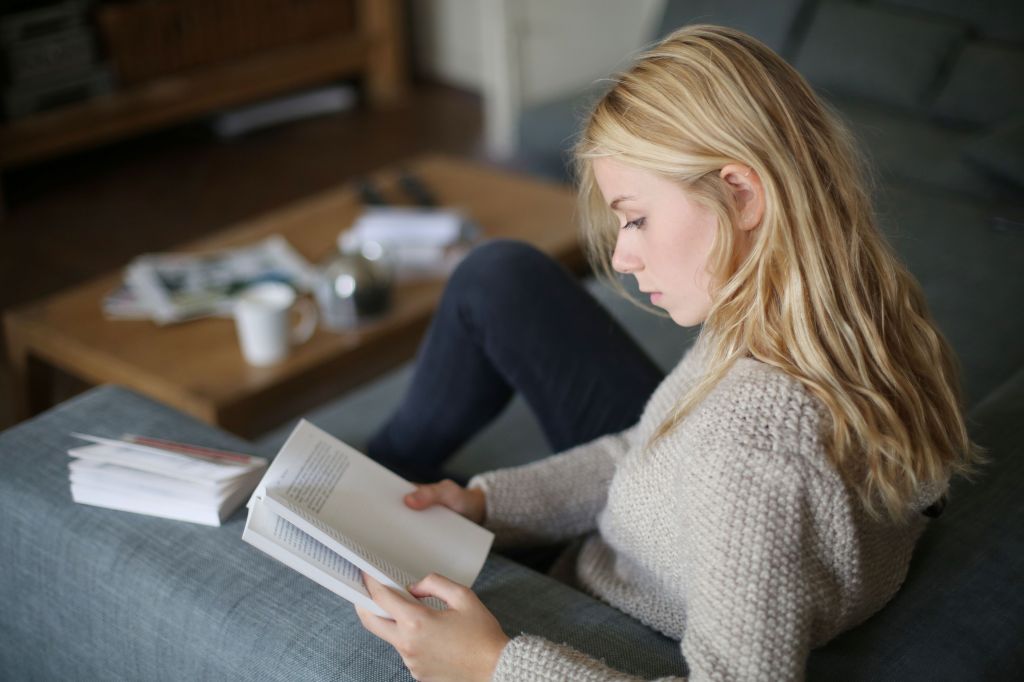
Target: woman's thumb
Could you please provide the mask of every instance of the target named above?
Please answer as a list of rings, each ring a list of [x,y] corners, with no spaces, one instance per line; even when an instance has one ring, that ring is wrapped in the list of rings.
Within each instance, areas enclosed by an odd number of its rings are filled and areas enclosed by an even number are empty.
[[[428,486],[419,486],[412,492],[407,494],[404,499],[407,505],[415,509],[421,509],[431,505],[435,500],[435,496],[428,490]]]
[[[431,596],[439,598],[450,606],[460,606],[469,589],[439,574],[433,573],[428,575],[418,582],[408,586],[409,593],[418,598]]]

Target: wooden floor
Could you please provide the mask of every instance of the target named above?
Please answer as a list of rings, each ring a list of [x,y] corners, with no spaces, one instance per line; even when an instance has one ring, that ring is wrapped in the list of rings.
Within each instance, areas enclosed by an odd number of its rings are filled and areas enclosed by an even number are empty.
[[[9,171],[3,178],[9,213],[0,227],[0,311],[122,266],[138,253],[171,249],[177,245],[417,153],[438,152],[482,159],[482,109],[479,97],[443,86],[420,83],[404,105],[382,113],[362,109],[267,129],[233,141],[218,140],[204,121],[35,166]],[[9,370],[0,362],[0,429],[12,423]],[[65,377],[58,390],[69,395],[82,387]]]

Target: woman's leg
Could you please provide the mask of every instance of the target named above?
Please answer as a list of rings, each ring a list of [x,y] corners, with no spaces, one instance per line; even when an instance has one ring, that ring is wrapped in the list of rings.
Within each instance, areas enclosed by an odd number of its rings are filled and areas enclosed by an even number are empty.
[[[494,240],[473,250],[453,273],[420,351],[411,385],[397,411],[371,441],[367,451],[374,458],[417,481],[437,480],[442,462],[499,414],[518,390],[537,417],[552,448],[558,452],[605,434],[623,430],[636,423],[646,402],[664,374],[593,297],[563,267],[533,247],[519,242]]]

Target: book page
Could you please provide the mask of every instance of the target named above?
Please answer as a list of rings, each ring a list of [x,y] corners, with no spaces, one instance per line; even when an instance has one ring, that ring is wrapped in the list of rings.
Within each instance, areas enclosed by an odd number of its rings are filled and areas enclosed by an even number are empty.
[[[272,463],[255,494],[255,498],[270,497],[304,511],[318,523],[308,523],[304,529],[328,537],[336,532],[336,539],[378,567],[388,566],[396,576],[418,581],[431,572],[437,572],[463,585],[471,586],[482,567],[493,540],[493,534],[448,509],[439,507],[418,511],[407,508],[402,500],[415,486],[343,443],[303,420],[296,428]]]
[[[359,542],[339,531],[328,526],[314,514],[284,499],[279,499],[269,490],[262,502],[275,514],[303,527],[305,532],[335,552],[353,562],[374,575],[379,572],[383,575],[377,579],[386,583],[395,583],[391,586],[403,589],[410,583],[415,581],[414,577],[406,574],[398,567],[391,564],[383,558],[375,555],[364,547]]]
[[[281,517],[276,517],[273,536],[295,551],[305,556],[310,560],[320,564],[337,575],[339,579],[350,583],[359,591],[369,597],[368,593],[363,585],[360,569],[308,535],[298,528]]]
[[[309,535],[311,539],[349,562],[359,570],[364,571],[380,582],[399,591],[411,601],[417,600],[406,590],[410,584],[417,582],[419,578],[406,572],[401,568],[374,554],[352,538],[327,525],[314,514],[293,503],[276,498],[272,491],[268,491],[260,503],[273,513],[283,519],[297,525],[296,531]],[[444,610],[448,606],[438,598],[428,597],[418,600],[437,610]]]
[[[351,460],[350,454],[341,449],[331,448],[330,444],[324,441],[314,441],[311,450],[306,456],[294,477],[283,486],[282,491],[286,497],[314,514],[320,514],[331,492],[348,470]]]
[[[286,520],[275,515],[258,501],[251,505],[242,538],[246,542],[347,600],[384,617],[390,617],[388,613],[372,601],[364,585],[358,568],[323,545]]]

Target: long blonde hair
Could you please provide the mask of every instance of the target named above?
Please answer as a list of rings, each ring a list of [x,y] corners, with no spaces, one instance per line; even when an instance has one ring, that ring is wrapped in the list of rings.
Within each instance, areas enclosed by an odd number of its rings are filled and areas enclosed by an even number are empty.
[[[614,280],[610,265],[619,226],[596,185],[592,160],[606,156],[679,182],[691,198],[716,213],[719,227],[709,261],[713,302],[702,331],[708,345],[708,373],[683,399],[654,435],[656,440],[673,430],[741,357],[751,357],[796,377],[828,409],[832,429],[824,435],[831,459],[874,518],[905,519],[925,486],[941,486],[955,473],[967,474],[982,455],[967,434],[955,355],[932,321],[918,283],[896,257],[876,226],[866,177],[849,133],[795,70],[762,43],[739,31],[708,24],[681,28],[638,57],[593,108],[574,151],[584,235],[593,264]],[[719,170],[729,163],[743,163],[758,173],[765,196],[764,214],[748,253],[741,258],[734,242],[736,206]]]

